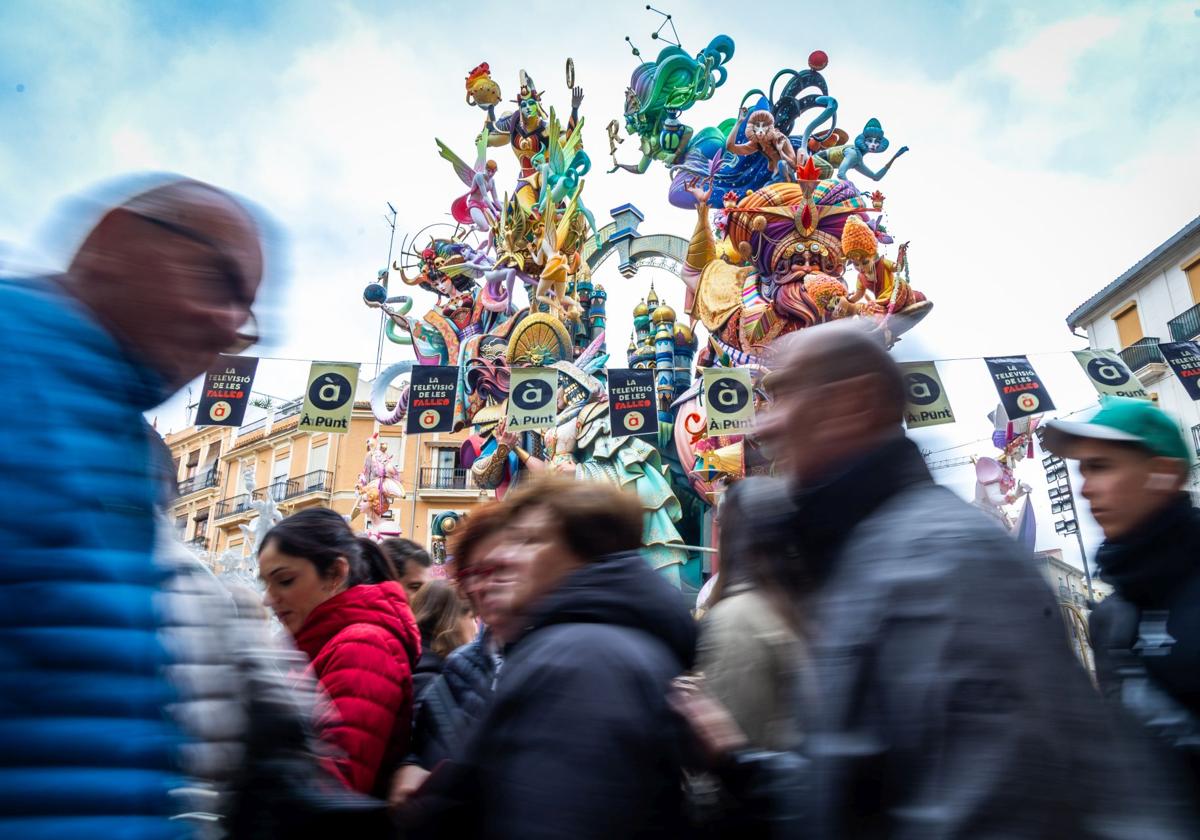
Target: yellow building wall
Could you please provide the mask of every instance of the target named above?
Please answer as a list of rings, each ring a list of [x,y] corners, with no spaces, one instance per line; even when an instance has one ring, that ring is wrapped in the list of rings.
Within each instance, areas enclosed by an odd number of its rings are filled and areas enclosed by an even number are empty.
[[[458,450],[468,433],[407,436],[400,427],[380,427],[365,403],[357,403],[347,435],[332,435],[297,431],[298,416],[287,417],[239,439],[237,430],[216,427],[200,429],[193,427],[165,438],[174,458],[179,459],[182,479],[188,453],[196,448],[209,446],[213,440],[221,439],[218,486],[181,497],[172,509],[172,517],[187,516],[184,539],[192,539],[195,532],[193,517],[198,510],[209,509],[207,549],[220,572],[219,558],[229,549],[243,553],[249,550],[239,526],[255,518],[253,508],[217,519],[217,504],[226,501],[228,510],[236,510],[236,500],[245,494],[242,468],[254,469],[254,488],[265,492],[272,482],[276,454],[286,450],[290,456],[287,475],[294,480],[311,472],[309,460],[314,443],[327,442],[326,468],[333,476],[330,491],[281,499],[278,506],[285,515],[320,504],[347,516],[356,514],[356,485],[367,454],[367,441],[376,433],[401,466],[401,481],[405,497],[396,500],[382,530],[398,533],[427,547],[431,547],[430,521],[435,514],[450,510],[468,512],[495,494],[472,487],[421,487],[422,469],[435,467],[438,447]],[[354,516],[350,524],[359,532],[366,527],[362,515]],[[201,453],[200,464],[205,464],[205,452]]]

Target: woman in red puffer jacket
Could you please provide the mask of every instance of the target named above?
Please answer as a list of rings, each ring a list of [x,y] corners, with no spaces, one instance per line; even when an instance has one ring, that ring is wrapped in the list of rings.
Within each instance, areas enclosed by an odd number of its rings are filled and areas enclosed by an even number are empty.
[[[334,748],[331,768],[347,787],[367,794],[386,795],[387,782],[409,746],[413,700],[412,669],[420,654],[419,632],[394,568],[372,540],[355,536],[341,516],[326,508],[310,508],[292,515],[267,532],[259,552],[259,574],[266,586],[265,604],[270,607],[311,662],[313,673],[330,702],[317,727],[322,740]]]

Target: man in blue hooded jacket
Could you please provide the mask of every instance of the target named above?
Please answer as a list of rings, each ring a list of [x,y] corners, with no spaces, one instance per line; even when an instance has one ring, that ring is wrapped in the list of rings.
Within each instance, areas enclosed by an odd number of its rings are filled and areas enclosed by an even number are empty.
[[[219,353],[243,349],[252,342],[252,309],[264,262],[257,227],[245,207],[215,187],[179,178],[149,189],[102,214],[61,276],[0,280],[0,310],[5,316],[0,348],[0,640],[0,837],[160,837],[188,835],[188,824],[170,819],[183,810],[185,735],[169,713],[178,695],[168,676],[176,654],[163,631],[169,622],[168,569],[155,558],[156,520],[170,489],[170,463],[161,442],[142,416],[210,366]]]

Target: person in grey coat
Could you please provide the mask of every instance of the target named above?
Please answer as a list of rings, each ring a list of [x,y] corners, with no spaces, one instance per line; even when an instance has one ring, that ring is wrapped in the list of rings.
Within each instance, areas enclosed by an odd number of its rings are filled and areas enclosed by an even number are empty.
[[[756,527],[753,515],[759,505],[779,506],[774,481],[753,476],[735,484],[722,497],[719,513],[719,575],[700,627],[696,663],[703,689],[730,711],[752,747],[780,750],[793,749],[801,742],[796,720],[800,704],[800,670],[805,658],[802,639],[803,612],[788,585],[787,575],[781,574],[778,548],[769,537],[770,530]]]
[[[812,579],[810,662],[819,699],[800,724],[806,740],[797,753],[751,753],[733,721],[709,697],[683,693],[675,701],[721,767],[727,784],[763,804],[749,811],[772,823],[770,834],[819,838],[1145,838],[1197,836],[1175,792],[1136,742],[1112,719],[1071,652],[1053,595],[1020,547],[981,513],[934,483],[920,453],[901,431],[907,382],[880,342],[858,329],[836,325],[805,330],[781,346],[766,384],[773,402],[756,432],[786,478],[779,489],[797,508],[787,536]]]

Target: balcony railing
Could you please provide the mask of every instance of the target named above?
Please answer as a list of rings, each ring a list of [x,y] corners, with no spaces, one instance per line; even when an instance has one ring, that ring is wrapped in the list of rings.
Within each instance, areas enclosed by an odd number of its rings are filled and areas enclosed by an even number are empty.
[[[219,519],[230,516],[242,513],[251,509],[252,497],[248,494],[240,494],[240,495],[223,499],[218,502],[215,509],[215,518]]]
[[[277,502],[282,502],[291,495],[295,495],[293,488],[294,479],[279,478],[265,487],[256,489],[253,494],[254,499],[259,500],[268,497]]]
[[[333,472],[325,470],[317,470],[295,478],[277,480],[267,487],[256,490],[253,496],[257,499],[261,499],[269,495],[275,502],[281,502],[310,493],[322,493],[327,494],[332,492]]]
[[[327,470],[315,470],[291,480],[294,485],[293,492],[289,494],[289,498],[310,493],[332,493],[333,473]]]
[[[1120,351],[1119,354],[1129,368],[1135,372],[1153,363],[1166,364],[1158,346],[1160,339],[1156,337],[1146,337]]]
[[[182,497],[199,491],[205,489],[218,487],[219,483],[219,476],[218,471],[215,467],[211,469],[179,482],[177,485],[178,494]]]
[[[218,519],[249,511],[253,502],[269,498],[278,503],[311,493],[328,494],[332,492],[333,472],[326,470],[317,470],[295,478],[279,479],[266,486],[254,490],[252,494],[244,494],[221,500],[216,506],[215,517]]]
[[[424,467],[420,469],[419,482],[419,489],[427,490],[431,489],[440,490],[473,490],[478,489],[468,469],[458,468]]]
[[[194,549],[202,551],[207,550],[208,544],[207,536],[202,535],[194,537],[186,542],[186,545]]]
[[[1169,321],[1168,327],[1174,341],[1190,341],[1200,336],[1200,304],[1197,304]]]

